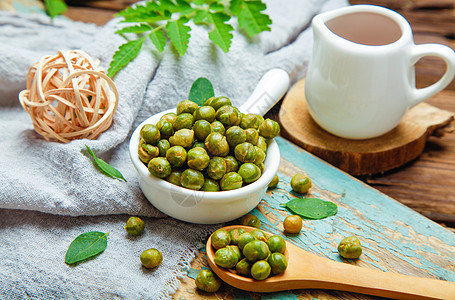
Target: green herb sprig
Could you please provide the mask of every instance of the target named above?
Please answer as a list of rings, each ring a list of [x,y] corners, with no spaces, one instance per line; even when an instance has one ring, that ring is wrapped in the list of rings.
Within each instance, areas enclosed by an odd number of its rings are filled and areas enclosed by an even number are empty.
[[[45,4],[46,13],[51,17],[49,18],[54,18],[54,17],[63,13],[67,10],[67,6],[65,2],[62,0],[44,0],[44,6]]]
[[[93,157],[94,161],[93,161],[96,166],[106,175],[113,178],[122,180],[126,182],[128,181],[123,177],[123,176],[120,171],[111,166],[103,160],[96,157],[94,153],[91,148],[86,145],[85,144],[88,153]]]
[[[145,40],[150,39],[158,51],[162,53],[169,39],[180,56],[184,55],[188,47],[191,28],[188,23],[191,19],[195,25],[207,26],[211,29],[208,34],[209,39],[225,52],[229,52],[233,36],[232,32],[235,28],[227,22],[236,16],[240,28],[250,37],[264,31],[270,31],[271,18],[263,12],[267,6],[260,0],[156,0],[147,2],[143,5],[137,5],[127,8],[115,15],[123,18],[122,23],[132,23],[133,25],[120,29],[116,33],[123,36],[128,35],[134,38],[121,45],[114,55],[109,67],[107,75],[112,78],[125,66],[137,56]]]
[[[335,203],[317,198],[295,198],[286,203],[280,205],[285,207],[293,213],[298,215],[304,218],[317,220],[325,218],[331,216],[336,215],[338,211],[338,207]]]
[[[66,253],[65,260],[66,264],[73,264],[84,260],[94,256],[102,252],[106,249],[107,245],[107,237],[108,233],[105,233],[97,231],[93,231],[91,232],[83,233],[74,239],[70,245]]]

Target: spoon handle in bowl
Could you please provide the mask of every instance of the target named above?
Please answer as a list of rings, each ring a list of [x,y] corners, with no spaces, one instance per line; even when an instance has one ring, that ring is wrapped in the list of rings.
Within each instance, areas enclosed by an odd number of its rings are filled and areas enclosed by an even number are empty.
[[[294,268],[287,276],[286,284],[288,289],[310,288],[316,288],[347,291],[396,299],[450,299],[455,300],[455,282],[446,281],[405,275],[360,267],[344,263],[337,262],[320,257],[306,252],[304,255],[296,255],[293,264],[299,265],[299,268]]]
[[[290,80],[288,74],[282,69],[275,68],[268,71],[261,79],[253,92],[246,102],[240,107],[240,111],[252,114],[264,115],[278,102],[288,89]]]

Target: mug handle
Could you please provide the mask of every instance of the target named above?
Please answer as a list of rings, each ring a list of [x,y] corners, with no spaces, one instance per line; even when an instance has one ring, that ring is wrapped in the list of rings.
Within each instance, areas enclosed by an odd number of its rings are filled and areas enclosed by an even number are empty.
[[[446,71],[442,77],[435,83],[427,87],[419,89],[413,88],[413,95],[410,101],[410,108],[425,100],[433,96],[442,90],[454,79],[455,75],[455,51],[449,47],[444,45],[438,44],[422,44],[420,45],[414,45],[411,54],[411,62],[413,66],[420,59],[425,56],[433,56],[438,57],[444,60],[446,64]]]

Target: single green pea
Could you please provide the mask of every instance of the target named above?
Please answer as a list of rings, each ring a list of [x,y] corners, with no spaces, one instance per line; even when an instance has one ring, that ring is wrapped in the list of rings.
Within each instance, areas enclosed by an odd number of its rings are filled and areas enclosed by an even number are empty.
[[[159,130],[160,131],[161,139],[166,139],[173,135],[174,133],[174,124],[164,119],[160,119],[156,125],[156,126]]]
[[[238,262],[236,266],[236,270],[237,274],[246,277],[250,277],[251,275],[251,268],[253,263],[248,260],[249,259],[244,258]]]
[[[254,146],[256,151],[256,157],[254,163],[254,164],[259,165],[259,164],[264,162],[266,157],[266,155],[264,151],[260,148],[256,146]]]
[[[359,257],[362,253],[362,249],[360,241],[356,236],[345,237],[339,244],[338,247],[338,251],[342,257],[350,259],[355,259]]]
[[[293,176],[291,180],[291,186],[292,188],[295,192],[303,194],[303,193],[307,193],[310,188],[312,187],[312,183],[310,179],[307,177],[301,174],[297,174]]]
[[[166,157],[169,162],[174,168],[178,168],[183,166],[187,160],[187,151],[181,146],[173,146],[168,149],[166,153]]]
[[[200,147],[195,147],[197,148],[193,148],[188,151],[187,163],[190,168],[201,171],[206,168],[209,164],[210,160],[210,158],[205,149]]]
[[[255,147],[251,143],[245,142],[240,144],[239,144],[235,147],[234,151],[235,157],[238,161],[243,162],[254,162],[256,158],[256,151]]]
[[[188,148],[192,146],[194,142],[194,131],[189,129],[181,129],[177,131],[176,131],[174,135],[169,138],[169,143],[170,141],[171,146],[181,146],[185,148]]]
[[[204,183],[200,190],[204,191],[213,192],[219,191],[220,189],[219,183],[217,181],[210,178],[205,178]]]
[[[268,262],[264,260],[259,260],[254,263],[251,268],[251,275],[254,279],[259,280],[265,280],[269,276],[271,272],[271,268]]]
[[[229,146],[233,148],[239,144],[244,143],[246,140],[246,135],[245,130],[238,126],[231,126],[230,128],[226,130],[225,135]]]
[[[273,177],[273,178],[271,182],[269,183],[268,188],[269,189],[274,189],[278,186],[279,180],[279,178],[277,174]]]
[[[207,100],[204,104],[204,105],[208,105],[213,107],[215,110],[216,111],[223,106],[232,104],[229,98],[222,96],[218,96],[220,97],[212,97]]]
[[[223,135],[224,135],[226,130],[225,129],[224,125],[220,122],[219,121],[215,121],[211,123],[212,131],[213,132],[217,132]]]
[[[181,186],[181,177],[182,171],[177,169],[175,170],[173,170],[167,178],[166,176],[166,181],[167,181],[175,185],[180,186]]]
[[[237,172],[239,168],[239,164],[236,158],[233,156],[232,156],[229,155],[224,158],[226,163],[226,173],[233,172]]]
[[[207,150],[210,155],[215,156],[226,156],[229,152],[229,145],[226,139],[226,137],[221,134],[217,132],[212,132],[212,133],[208,135],[205,141],[205,145]]]
[[[213,179],[216,180],[220,180],[226,173],[226,162],[224,158],[217,156],[211,158],[206,170],[208,176]]]
[[[243,260],[243,254],[242,252],[237,245],[228,245],[225,247],[230,247],[234,252],[237,256],[239,262],[242,258]]]
[[[272,139],[276,137],[279,133],[280,131],[280,127],[278,123],[277,122],[270,119],[265,119],[260,125],[258,130],[260,135],[267,139]]]
[[[251,227],[260,228],[261,224],[261,223],[258,217],[252,214],[248,214],[244,216],[241,221],[241,225],[249,226]]]
[[[152,248],[142,252],[140,259],[141,263],[147,268],[153,268],[158,266],[162,263],[163,259],[162,253],[157,249],[156,248]]]
[[[229,232],[226,230],[222,229],[218,229],[212,234],[211,239],[211,243],[214,248],[217,249],[223,248],[230,244],[231,241]]]
[[[256,164],[259,168],[262,174],[263,173],[264,173],[265,168],[265,164],[263,163],[258,163],[260,164]]]
[[[264,241],[258,240],[254,239],[256,240],[251,241],[244,246],[242,250],[242,252],[245,258],[252,262],[259,260],[262,260],[267,258],[269,254],[269,249],[267,245]]]
[[[268,145],[265,139],[263,138],[265,137],[259,136],[258,141],[256,145],[258,147],[264,151],[264,153],[267,153],[267,149]]]
[[[220,188],[224,191],[236,189],[242,187],[243,183],[243,179],[242,178],[238,173],[234,172],[229,172],[231,173],[226,173],[222,178],[220,182]]]
[[[267,241],[267,236],[259,229],[254,229],[250,231],[250,234],[257,240],[265,242]]]
[[[139,235],[143,233],[145,227],[145,223],[144,222],[141,218],[137,217],[130,217],[127,221],[125,227],[124,227],[128,234],[135,236]]]
[[[251,144],[256,145],[259,139],[259,133],[257,129],[251,128],[245,129],[245,133],[246,139],[245,141],[251,143]]]
[[[245,230],[242,228],[236,228],[229,231],[229,232],[231,240],[231,244],[236,245],[238,245],[238,241],[241,234],[245,233]]]
[[[173,125],[174,124],[177,117],[177,115],[178,114],[170,112],[172,113],[168,113],[164,115],[159,119],[162,120],[169,122]]]
[[[221,281],[212,270],[201,270],[198,274],[196,278],[195,283],[198,289],[203,290],[203,291],[213,293],[218,291],[221,285]]]
[[[192,129],[194,121],[194,118],[192,114],[188,113],[183,113],[178,115],[173,127],[174,127],[174,130],[177,131],[183,129]]]
[[[194,190],[198,190],[201,189],[205,181],[204,176],[200,171],[189,168],[183,171],[181,177],[181,185],[186,188]]]
[[[143,163],[147,164],[151,161],[150,160],[158,156],[159,156],[159,148],[155,146],[148,144],[147,144],[141,139],[140,145],[138,149],[138,154],[139,158]]]
[[[171,146],[170,145],[169,141],[165,139],[161,139],[157,144],[157,146],[159,150],[159,156],[163,157],[167,156],[166,155],[167,150],[169,150]]]
[[[244,246],[255,239],[249,232],[245,232],[240,235],[238,239],[238,244],[237,244],[242,251],[243,251]]]
[[[148,164],[148,169],[151,174],[155,176],[160,178],[164,178],[170,175],[171,171],[171,166],[167,159],[162,157],[156,157],[152,159],[151,159],[149,163]]]
[[[260,168],[256,165],[252,163],[243,163],[240,167],[238,171],[238,173],[242,178],[244,183],[248,184],[253,182],[257,180],[261,177],[261,172]]]
[[[218,249],[215,253],[215,255],[214,262],[219,266],[225,268],[231,268],[235,267],[238,261],[238,257],[237,255],[232,248],[228,247]]]
[[[276,235],[271,235],[267,240],[267,244],[269,248],[269,249],[272,253],[275,252],[284,253],[286,249],[286,243],[283,237]]]
[[[271,272],[276,275],[277,274],[283,273],[286,269],[288,264],[286,258],[282,253],[276,252],[270,255],[267,260],[271,268]]]
[[[242,116],[242,119],[240,123],[240,127],[244,129],[252,128],[254,129],[258,129],[260,124],[262,121],[261,117],[257,115],[253,114],[246,114]]]
[[[154,125],[152,124],[146,124],[141,128],[140,133],[140,137],[148,144],[154,145],[159,141],[161,137],[159,129]]]
[[[239,125],[241,120],[241,115],[239,110],[235,107],[231,105],[225,105],[221,107],[216,111],[216,119],[226,126],[232,126]]]
[[[215,118],[216,111],[215,110],[212,106],[201,106],[197,108],[193,114],[194,120],[205,120],[209,122],[213,122]]]
[[[206,120],[198,120],[194,122],[193,128],[194,134],[196,138],[200,141],[205,141],[206,137],[211,133],[212,133],[212,128],[210,123]]]
[[[183,113],[186,113],[193,114],[194,112],[198,107],[198,106],[195,102],[188,100],[181,100],[177,105],[177,109],[176,107],[177,113],[177,115],[179,115]]]

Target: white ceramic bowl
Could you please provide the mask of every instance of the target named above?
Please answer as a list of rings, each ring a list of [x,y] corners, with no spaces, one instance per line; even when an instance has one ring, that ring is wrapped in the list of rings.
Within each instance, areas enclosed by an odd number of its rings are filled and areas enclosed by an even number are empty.
[[[147,167],[141,162],[138,156],[138,148],[140,137],[140,130],[144,124],[156,124],[163,114],[176,111],[171,109],[152,116],[140,124],[132,134],[129,145],[130,158],[138,174],[140,187],[146,197],[157,209],[170,216],[183,221],[204,224],[212,224],[231,221],[244,215],[257,206],[266,193],[268,185],[278,170],[280,159],[280,152],[276,142],[272,141],[268,147],[266,159],[264,163],[264,172],[258,180],[244,187],[235,190],[212,192],[196,191],[177,186],[150,174]],[[248,101],[240,107],[241,111],[263,114],[278,101],[287,89],[289,82],[288,74],[277,68],[266,73]],[[261,89],[263,93],[256,93]],[[252,105],[253,101],[258,105]]]

